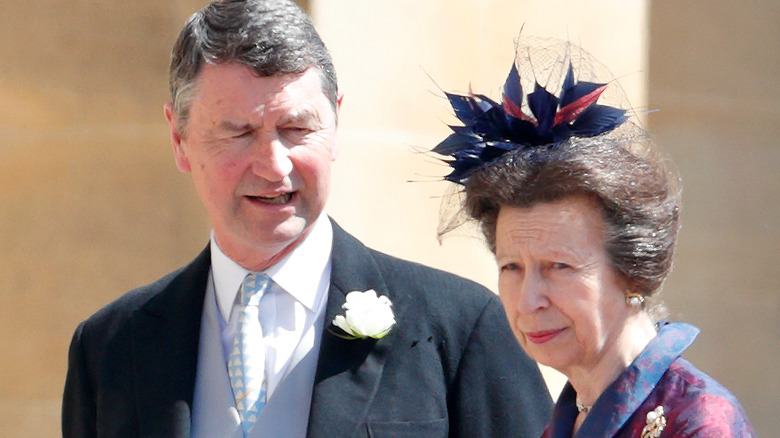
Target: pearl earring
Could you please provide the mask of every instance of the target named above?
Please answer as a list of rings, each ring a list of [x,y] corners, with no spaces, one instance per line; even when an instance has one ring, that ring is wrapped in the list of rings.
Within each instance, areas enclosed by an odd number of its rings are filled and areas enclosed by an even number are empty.
[[[636,309],[641,309],[644,305],[645,300],[643,296],[635,292],[631,292],[630,290],[627,290],[625,295],[626,303],[629,307]]]

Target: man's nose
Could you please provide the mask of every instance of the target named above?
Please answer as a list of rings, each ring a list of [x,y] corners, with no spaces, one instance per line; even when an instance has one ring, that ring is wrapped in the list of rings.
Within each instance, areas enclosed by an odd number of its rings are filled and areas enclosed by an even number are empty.
[[[279,181],[285,178],[292,172],[293,164],[290,158],[290,151],[277,136],[270,134],[259,135],[251,150],[252,157],[252,171],[257,175],[269,181]]]

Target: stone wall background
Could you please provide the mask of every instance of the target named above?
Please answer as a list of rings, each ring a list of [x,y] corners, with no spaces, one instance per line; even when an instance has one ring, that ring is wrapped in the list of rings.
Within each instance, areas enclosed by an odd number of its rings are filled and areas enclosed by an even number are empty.
[[[430,148],[446,135],[451,113],[439,89],[465,91],[470,85],[496,99],[512,58],[512,40],[525,22],[524,34],[567,38],[581,44],[619,76],[634,106],[661,109],[646,119],[649,129],[679,167],[684,186],[683,229],[675,268],[665,293],[674,318],[692,322],[704,330],[688,357],[738,395],[762,436],[769,436],[780,386],[773,364],[780,360],[779,224],[780,154],[777,147],[780,88],[774,80],[780,70],[780,5],[770,2],[598,0],[593,2],[493,0],[368,2],[357,0],[311,0],[307,6],[334,56],[345,98],[340,121],[341,154],[334,170],[334,195],[327,210],[357,237],[381,250],[458,273],[495,288],[495,266],[478,239],[465,234],[448,237],[440,247],[435,238],[439,198],[447,186],[434,180],[446,170],[416,150]],[[0,436],[58,436],[60,402],[69,339],[78,322],[129,289],[150,282],[190,260],[206,243],[209,226],[186,176],[178,173],[172,159],[161,107],[167,98],[166,73],[170,48],[186,17],[207,2],[198,0],[112,2],[96,0],[37,0],[4,4],[0,24],[0,156]],[[552,372],[547,374],[554,389],[561,382]]]
[[[683,223],[674,271],[664,291],[673,317],[691,322],[703,330],[696,343],[686,354],[688,358],[735,393],[745,407],[760,436],[774,436],[773,424],[780,398],[780,378],[775,367],[780,357],[780,229],[780,142],[780,87],[777,80],[780,69],[780,3],[770,1],[740,2],[694,0],[685,2],[652,1],[649,77],[649,107],[661,110],[648,118],[650,130],[675,161],[683,180]]]

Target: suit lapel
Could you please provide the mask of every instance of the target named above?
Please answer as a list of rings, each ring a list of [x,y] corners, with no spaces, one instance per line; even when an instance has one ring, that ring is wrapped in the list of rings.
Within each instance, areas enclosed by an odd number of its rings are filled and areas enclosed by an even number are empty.
[[[364,291],[372,288],[380,295],[387,295],[393,302],[381,273],[368,249],[334,223],[331,282],[326,310],[323,335],[313,392],[308,431],[308,438],[352,437],[360,425],[365,423],[371,403],[375,397],[385,361],[393,343],[401,339],[397,327],[389,334],[380,340],[346,340],[333,335],[330,330],[332,318],[343,312],[342,307],[347,293],[354,290]]]
[[[134,315],[131,346],[135,372],[139,419],[141,436],[161,436],[182,437],[190,435],[191,414],[197,362],[200,325],[204,298],[210,265],[210,255],[208,246],[192,263],[176,274],[167,286]]]

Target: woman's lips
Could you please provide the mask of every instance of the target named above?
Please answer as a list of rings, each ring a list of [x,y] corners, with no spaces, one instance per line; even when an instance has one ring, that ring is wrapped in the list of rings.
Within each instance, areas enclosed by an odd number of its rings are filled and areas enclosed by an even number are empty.
[[[558,329],[554,330],[546,330],[542,331],[530,332],[526,333],[527,338],[534,344],[542,344],[547,342],[551,340],[561,333],[565,329]]]

